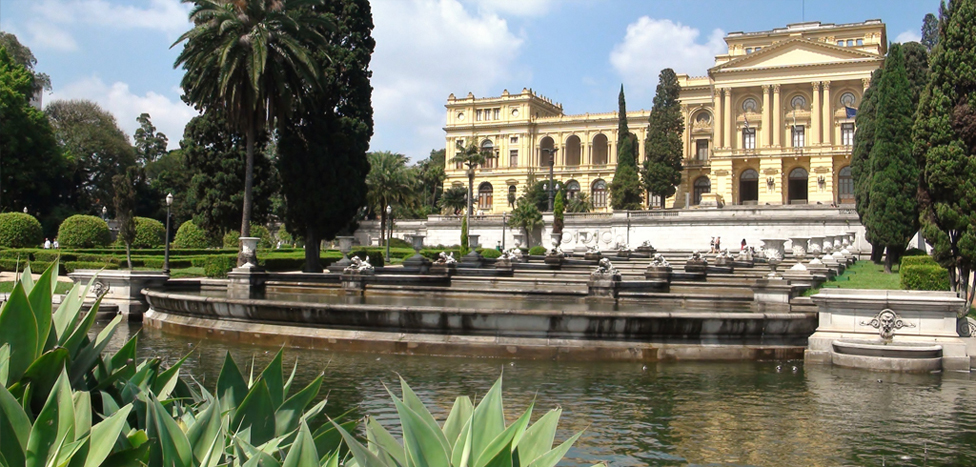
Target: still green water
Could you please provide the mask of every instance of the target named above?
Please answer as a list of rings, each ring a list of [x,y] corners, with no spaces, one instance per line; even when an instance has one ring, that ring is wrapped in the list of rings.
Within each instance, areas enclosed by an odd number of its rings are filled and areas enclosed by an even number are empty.
[[[394,432],[395,409],[383,385],[399,393],[397,374],[402,375],[428,405],[437,419],[443,421],[457,395],[481,396],[502,373],[506,408],[510,422],[535,399],[535,419],[553,407],[563,407],[558,443],[580,430],[587,430],[560,465],[573,466],[605,461],[614,466],[911,466],[976,465],[976,377],[965,374],[923,375],[896,375],[815,366],[803,367],[802,362],[671,363],[652,365],[617,363],[584,363],[374,355],[287,349],[284,357],[289,370],[297,359],[299,379],[304,383],[324,371],[328,414],[334,417],[347,413],[354,418],[373,415]],[[148,329],[139,336],[140,357],[160,356],[169,364],[192,351],[183,368],[210,387],[216,379],[225,352],[229,351],[243,367],[254,361],[259,371],[277,350],[208,340],[198,342]],[[115,348],[140,328],[132,324],[116,333]]]

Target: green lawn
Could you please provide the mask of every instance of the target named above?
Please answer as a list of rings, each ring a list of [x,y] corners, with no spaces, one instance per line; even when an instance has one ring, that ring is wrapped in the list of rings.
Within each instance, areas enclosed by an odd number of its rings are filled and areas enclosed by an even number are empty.
[[[870,289],[895,290],[901,290],[900,277],[898,272],[899,266],[895,265],[891,274],[884,273],[884,265],[874,263],[869,260],[857,261],[853,266],[846,269],[844,273],[823,284],[820,288]],[[818,292],[819,289],[808,289],[803,296],[810,296]]]

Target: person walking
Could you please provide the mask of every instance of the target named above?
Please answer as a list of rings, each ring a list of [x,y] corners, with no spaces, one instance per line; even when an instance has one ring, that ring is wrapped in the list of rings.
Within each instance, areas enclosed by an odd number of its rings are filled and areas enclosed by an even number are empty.
[[[710,246],[710,253],[715,253],[716,244],[716,240],[715,237],[711,237]]]
[[[743,238],[740,245],[740,252],[744,252],[746,250],[747,246],[747,244],[746,239]]]
[[[715,248],[715,253],[720,253],[721,251],[721,244],[720,246],[721,241],[721,237],[716,237],[714,248]]]

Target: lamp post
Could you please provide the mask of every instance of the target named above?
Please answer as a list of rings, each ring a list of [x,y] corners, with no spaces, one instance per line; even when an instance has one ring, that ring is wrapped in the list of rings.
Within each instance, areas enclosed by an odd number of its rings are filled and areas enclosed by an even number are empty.
[[[103,206],[101,211],[102,217],[102,219],[106,221],[107,223],[107,207],[105,206]],[[25,209],[26,211],[26,208]]]
[[[170,217],[171,206],[174,198],[172,193],[168,193],[165,199],[167,209],[166,216],[164,251],[164,256],[163,271],[166,275],[170,273],[169,257]]]
[[[554,175],[554,163],[555,155],[558,149],[554,148],[547,148],[542,150],[549,154],[549,173],[548,196],[548,211],[552,212],[554,208],[554,185],[553,181]]]
[[[390,240],[392,236],[392,230],[393,232],[392,223],[392,217],[391,219],[392,207],[389,205],[387,205],[386,210],[387,218],[390,225],[389,231],[386,237],[386,253],[385,262],[389,264],[390,258]]]

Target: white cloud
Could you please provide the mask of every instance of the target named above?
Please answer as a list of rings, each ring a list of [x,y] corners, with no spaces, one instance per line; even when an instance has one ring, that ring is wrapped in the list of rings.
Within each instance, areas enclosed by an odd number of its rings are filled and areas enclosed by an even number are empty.
[[[178,148],[186,123],[198,113],[179,99],[173,99],[151,91],[141,96],[131,92],[127,83],[117,82],[110,85],[106,84],[97,75],[71,83],[58,89],[49,95],[44,96],[45,104],[61,99],[86,99],[97,103],[104,109],[114,115],[120,128],[131,138],[139,126],[135,119],[142,113],[149,113],[154,126],[168,137],[170,150]]]
[[[506,21],[491,13],[471,14],[456,0],[380,0],[373,2],[374,36],[377,44],[371,61],[375,126],[371,149],[399,151],[415,159],[426,157],[430,149],[444,147],[443,130],[446,98],[452,92],[460,97],[471,91],[477,95],[500,94],[501,89],[494,89],[498,82],[515,73],[511,69],[524,41],[511,32]]]
[[[724,39],[725,33],[719,29],[712,31],[704,43],[699,42],[700,30],[664,19],[660,20],[644,16],[635,23],[628,25],[626,35],[621,43],[616,44],[610,55],[610,62],[621,76],[628,89],[634,88],[638,92],[653,91],[657,84],[659,72],[665,68],[672,68],[676,73],[697,76],[703,75],[714,63],[714,56],[728,51]]]
[[[476,7],[481,11],[496,13],[502,15],[538,17],[548,13],[553,2],[552,0],[467,0],[467,2]]]
[[[76,26],[89,27],[94,26],[98,27],[124,30],[133,29],[146,29],[164,32],[173,39],[189,28],[190,24],[188,19],[189,5],[182,4],[177,0],[150,0],[148,7],[142,8],[124,5],[114,5],[105,0],[40,0],[32,6],[32,17],[26,23],[26,29],[31,35],[30,42],[45,47],[61,50],[74,50],[77,46],[69,31]]]
[[[918,42],[921,40],[920,32],[913,30],[906,30],[898,35],[893,41],[897,43]]]

